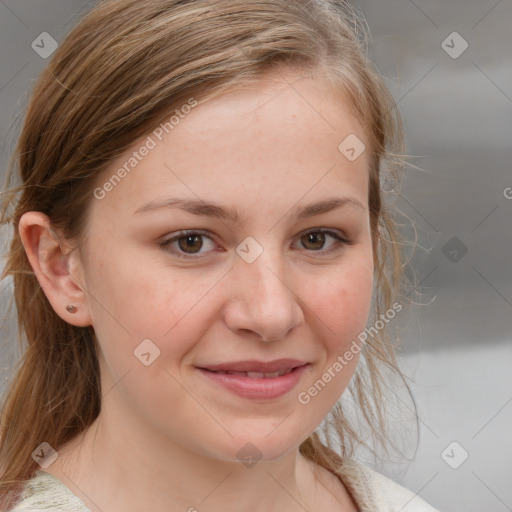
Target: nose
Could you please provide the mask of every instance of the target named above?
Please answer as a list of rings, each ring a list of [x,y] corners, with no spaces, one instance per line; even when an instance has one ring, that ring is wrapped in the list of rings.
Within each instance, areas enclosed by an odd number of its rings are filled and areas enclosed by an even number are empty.
[[[237,334],[263,341],[273,341],[285,338],[291,330],[297,327],[304,321],[304,317],[300,299],[294,290],[294,280],[282,256],[275,251],[265,250],[254,262],[248,263],[242,259],[238,260],[230,274],[232,281],[229,286],[230,294],[225,311],[225,322],[230,329]]]

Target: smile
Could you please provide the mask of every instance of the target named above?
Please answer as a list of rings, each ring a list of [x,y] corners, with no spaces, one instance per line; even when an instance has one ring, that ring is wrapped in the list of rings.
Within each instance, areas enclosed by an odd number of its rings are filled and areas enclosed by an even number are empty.
[[[298,367],[285,369],[272,372],[239,371],[229,370],[218,370],[214,371],[203,368],[196,368],[200,373],[207,378],[209,382],[242,398],[257,400],[274,400],[288,394],[291,390],[297,386],[309,364],[305,364]]]
[[[244,376],[255,379],[260,379],[265,378],[263,379],[278,377],[285,375],[291,372],[294,369],[289,369],[273,372],[252,372],[230,371],[214,371],[214,373],[223,374]]]

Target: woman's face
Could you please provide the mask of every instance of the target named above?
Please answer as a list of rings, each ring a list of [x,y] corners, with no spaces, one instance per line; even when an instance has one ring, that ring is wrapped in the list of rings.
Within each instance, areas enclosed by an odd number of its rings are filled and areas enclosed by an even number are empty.
[[[344,391],[356,367],[358,357],[340,360],[365,328],[372,298],[373,264],[368,205],[368,157],[361,144],[366,135],[341,98],[333,96],[322,81],[288,72],[269,74],[266,81],[190,108],[183,107],[166,127],[161,126],[139,141],[102,175],[92,201],[80,272],[94,329],[100,345],[104,413],[116,414],[118,424],[214,458],[234,460],[249,456],[271,460],[297,447],[322,421]],[[287,375],[265,378],[254,372],[288,370],[301,366]],[[248,373],[224,374],[210,371],[228,366]],[[334,209],[311,207],[328,200],[341,202]],[[264,368],[253,362],[268,363],[283,359],[295,359]]]

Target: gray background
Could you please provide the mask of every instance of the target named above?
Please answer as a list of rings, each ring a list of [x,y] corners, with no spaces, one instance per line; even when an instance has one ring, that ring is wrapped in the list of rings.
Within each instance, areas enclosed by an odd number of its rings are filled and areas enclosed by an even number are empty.
[[[377,467],[443,511],[498,512],[512,511],[512,456],[510,433],[512,422],[512,269],[512,131],[512,30],[512,0],[359,0],[351,3],[366,17],[371,36],[369,55],[383,75],[399,106],[405,121],[410,162],[422,169],[408,167],[397,206],[418,236],[419,247],[409,255],[421,295],[414,298],[423,304],[404,309],[404,314],[395,321],[404,349],[402,364],[411,381],[420,414],[420,446],[414,462],[401,469],[391,462]],[[16,138],[29,91],[46,62],[30,46],[42,32],[49,32],[58,43],[87,10],[97,3],[78,0],[0,0],[0,160],[2,174]],[[1,380],[4,387],[13,361],[17,356],[13,322],[9,319],[2,330]],[[13,287],[7,279],[0,284],[3,315]],[[469,47],[458,56],[465,41]],[[403,230],[414,236],[407,224]]]

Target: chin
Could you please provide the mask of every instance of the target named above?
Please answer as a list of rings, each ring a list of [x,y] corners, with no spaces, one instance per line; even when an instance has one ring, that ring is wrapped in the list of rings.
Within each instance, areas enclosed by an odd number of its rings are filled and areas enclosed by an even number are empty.
[[[258,437],[232,433],[233,437],[226,434],[222,439],[215,440],[210,438],[207,444],[196,445],[195,450],[190,446],[195,451],[203,456],[219,461],[244,463],[248,468],[262,461],[269,461],[278,460],[292,451],[298,448],[302,440],[298,439],[284,438],[283,433],[271,440],[272,435],[266,438],[267,433]]]
[[[225,460],[244,462],[249,467],[259,461],[272,461],[280,459],[298,448],[303,439],[293,435],[286,436],[286,431],[284,430],[278,434],[277,430],[269,435],[272,429],[258,435],[236,435],[229,442],[229,449],[220,457]]]

